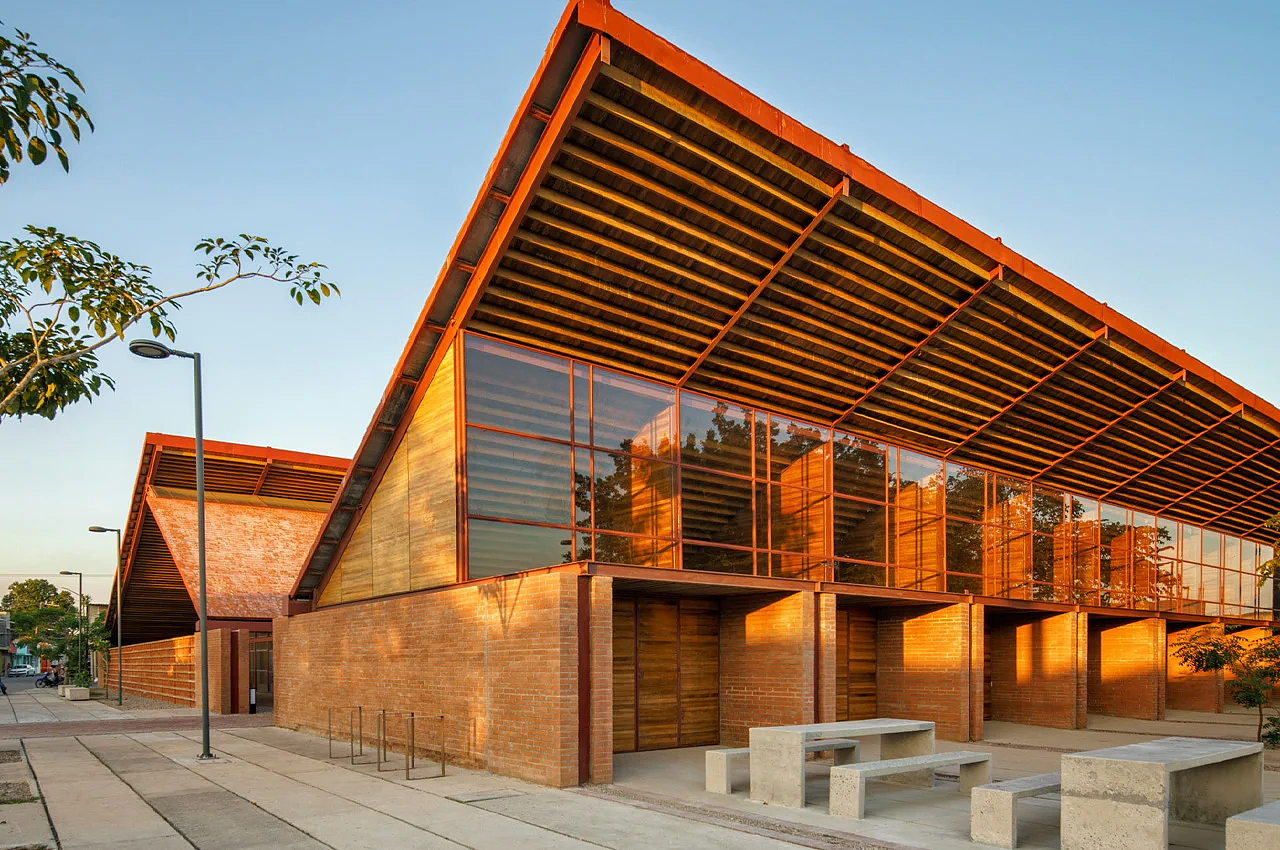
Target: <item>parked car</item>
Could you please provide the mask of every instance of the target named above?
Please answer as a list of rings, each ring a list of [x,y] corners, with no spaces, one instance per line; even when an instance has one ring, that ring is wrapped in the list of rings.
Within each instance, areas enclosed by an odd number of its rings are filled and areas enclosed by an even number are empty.
[[[8,675],[12,677],[23,677],[36,675],[34,666],[22,664],[24,665],[14,665],[9,670]]]

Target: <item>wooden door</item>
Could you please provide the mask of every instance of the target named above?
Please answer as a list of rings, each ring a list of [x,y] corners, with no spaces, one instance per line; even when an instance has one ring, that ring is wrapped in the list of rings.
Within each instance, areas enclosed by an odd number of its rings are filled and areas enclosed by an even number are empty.
[[[713,600],[637,598],[619,598],[614,601],[613,645],[614,725],[614,752],[622,752],[714,744],[719,741],[719,605]]]
[[[877,627],[875,615],[870,609],[850,608],[837,610],[837,648],[836,703],[837,721],[871,719],[877,717],[876,662],[877,655],[876,648]]]

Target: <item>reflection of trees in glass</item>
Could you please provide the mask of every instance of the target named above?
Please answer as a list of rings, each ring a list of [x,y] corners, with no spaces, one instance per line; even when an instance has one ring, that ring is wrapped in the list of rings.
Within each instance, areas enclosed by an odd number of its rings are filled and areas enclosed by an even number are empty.
[[[886,455],[883,445],[843,435],[833,443],[834,491],[880,502],[886,501]]]
[[[750,414],[741,419],[728,416],[729,406],[723,402],[717,402],[712,412],[710,426],[700,436],[685,429],[681,451],[681,462],[718,469],[736,471],[749,475],[752,444],[752,426]]]
[[[768,430],[771,446],[772,478],[779,479],[783,471],[812,452],[824,449],[828,441],[828,432],[819,428],[788,420],[771,417]],[[786,422],[787,439],[783,442],[778,439],[781,432],[780,424]],[[822,486],[821,482],[814,482],[806,486]]]

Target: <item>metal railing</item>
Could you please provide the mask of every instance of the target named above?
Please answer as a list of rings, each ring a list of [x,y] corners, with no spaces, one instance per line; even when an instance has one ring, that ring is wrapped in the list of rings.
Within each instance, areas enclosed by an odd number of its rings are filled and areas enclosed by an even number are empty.
[[[384,772],[383,764],[391,762],[387,756],[388,746],[392,742],[388,734],[388,718],[399,717],[403,719],[405,734],[401,742],[405,744],[405,759],[404,764],[405,780],[414,780],[445,776],[445,714],[434,715],[422,714],[411,711],[388,711],[384,709],[377,714],[377,752],[376,763],[378,772]],[[439,766],[439,773],[432,776],[411,776],[416,764],[416,730],[418,722],[426,720],[438,720]]]

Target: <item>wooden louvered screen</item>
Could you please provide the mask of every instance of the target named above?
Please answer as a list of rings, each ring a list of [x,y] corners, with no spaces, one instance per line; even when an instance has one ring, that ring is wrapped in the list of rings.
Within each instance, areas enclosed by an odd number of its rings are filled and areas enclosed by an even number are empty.
[[[877,626],[874,613],[870,609],[850,608],[837,610],[836,710],[839,721],[877,718],[876,663],[876,648]]]

